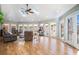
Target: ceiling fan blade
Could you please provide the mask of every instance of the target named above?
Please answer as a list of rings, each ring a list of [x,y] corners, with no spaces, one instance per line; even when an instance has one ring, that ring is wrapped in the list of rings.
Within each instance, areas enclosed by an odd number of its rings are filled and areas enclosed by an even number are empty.
[[[31,11],[30,11],[29,13],[35,13]]]
[[[26,14],[33,13],[35,12],[31,11],[33,9],[29,8],[28,4],[26,4],[27,8],[27,9],[25,10]]]
[[[28,9],[29,11],[33,9],[30,9],[32,8]]]
[[[32,9],[28,9],[28,10],[25,11],[27,12],[32,11],[30,10]]]

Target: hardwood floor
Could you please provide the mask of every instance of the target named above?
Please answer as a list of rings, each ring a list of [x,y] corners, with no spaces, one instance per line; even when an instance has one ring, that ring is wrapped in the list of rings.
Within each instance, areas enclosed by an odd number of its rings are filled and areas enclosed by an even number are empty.
[[[22,39],[18,39],[18,40],[14,42],[10,42],[6,43],[0,42],[0,55],[76,55],[77,53],[77,49],[70,46],[64,43],[59,40],[55,39],[56,38],[42,37],[34,36],[34,37],[33,41],[28,41],[26,42]]]

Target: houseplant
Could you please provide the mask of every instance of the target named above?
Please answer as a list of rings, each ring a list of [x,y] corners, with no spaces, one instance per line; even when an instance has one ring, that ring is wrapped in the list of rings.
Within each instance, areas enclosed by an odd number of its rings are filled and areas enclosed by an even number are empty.
[[[4,19],[4,16],[2,12],[0,10],[0,24],[2,24]]]
[[[2,16],[4,16],[2,12],[0,10],[0,36],[2,36],[2,32],[1,28],[3,23],[4,17]]]

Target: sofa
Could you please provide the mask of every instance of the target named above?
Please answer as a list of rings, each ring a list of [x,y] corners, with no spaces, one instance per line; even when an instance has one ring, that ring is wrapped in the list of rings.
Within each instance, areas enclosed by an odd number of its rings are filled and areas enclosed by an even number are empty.
[[[17,40],[17,35],[11,34],[8,32],[3,32],[3,41],[6,42],[13,41]]]

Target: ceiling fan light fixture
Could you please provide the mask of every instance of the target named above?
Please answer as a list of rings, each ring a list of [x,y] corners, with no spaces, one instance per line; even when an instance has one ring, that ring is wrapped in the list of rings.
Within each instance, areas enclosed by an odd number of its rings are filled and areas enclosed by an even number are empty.
[[[37,15],[39,15],[39,11],[38,13],[36,10],[29,8],[28,4],[26,4],[27,8],[25,9],[26,8],[21,8],[21,9],[20,13],[24,15],[27,15],[25,14],[30,15],[31,15],[35,13]]]

